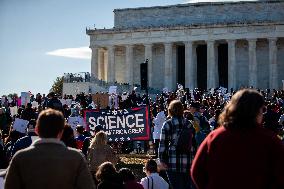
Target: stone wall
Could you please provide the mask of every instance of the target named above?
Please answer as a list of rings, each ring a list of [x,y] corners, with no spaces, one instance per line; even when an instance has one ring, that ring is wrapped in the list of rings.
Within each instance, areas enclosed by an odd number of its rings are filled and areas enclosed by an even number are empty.
[[[82,93],[80,92],[85,92],[83,93],[87,94],[91,91],[90,90],[91,83],[87,82],[78,82],[74,83],[63,83],[63,94],[77,96],[75,95]]]
[[[115,28],[148,28],[168,26],[205,25],[211,24],[242,23],[272,22],[284,21],[284,1],[278,0],[280,1],[254,2],[214,3],[207,3],[185,4],[160,7],[156,7],[125,9],[115,9],[114,12],[115,17],[114,20],[114,24]]]

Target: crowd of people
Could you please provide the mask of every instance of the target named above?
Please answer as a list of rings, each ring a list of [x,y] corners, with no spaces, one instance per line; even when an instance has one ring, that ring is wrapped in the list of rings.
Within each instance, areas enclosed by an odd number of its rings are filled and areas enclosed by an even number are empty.
[[[2,98],[0,112],[0,168],[7,169],[5,188],[135,188],[153,189],[158,188],[171,188],[175,189],[192,188],[284,188],[282,170],[283,146],[281,141],[283,137],[284,105],[284,91],[245,89],[236,92],[232,90],[229,92],[223,89],[213,89],[208,91],[196,89],[191,91],[185,90],[181,87],[177,91],[158,94],[148,100],[145,94],[137,94],[134,90],[126,94],[112,94],[107,109],[123,109],[144,106],[149,101],[151,121],[152,138],[148,141],[141,141],[145,154],[149,149],[149,142],[154,142],[154,159],[149,159],[145,165],[145,171],[146,177],[137,182],[131,169],[124,168],[116,170],[115,165],[119,160],[117,152],[129,153],[135,149],[134,142],[124,142],[120,144],[109,143],[103,127],[97,124],[93,136],[87,129],[86,125],[83,121],[75,127],[67,123],[71,116],[83,116],[83,110],[102,108],[94,102],[91,94],[80,94],[75,97],[68,95],[59,98],[55,93],[51,93],[46,96],[39,94],[30,96],[30,102],[23,105],[18,104],[19,100],[16,96],[9,98]],[[13,129],[13,123],[16,118],[27,120],[29,124],[25,133]],[[61,99],[69,99],[73,102],[68,105],[62,103]],[[12,115],[11,107],[17,107],[17,112]],[[33,180],[39,175],[43,176],[37,181]],[[37,106],[33,106],[31,102],[37,102]],[[123,149],[116,150],[115,146]]]

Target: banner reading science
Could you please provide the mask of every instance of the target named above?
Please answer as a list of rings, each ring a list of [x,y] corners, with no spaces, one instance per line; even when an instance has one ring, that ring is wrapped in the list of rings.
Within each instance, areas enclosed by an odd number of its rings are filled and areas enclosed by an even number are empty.
[[[147,107],[139,107],[130,109],[116,110],[97,110],[85,111],[85,118],[87,126],[93,135],[94,130],[97,125],[101,125],[107,134],[110,141],[118,141],[141,140],[150,140],[150,133],[149,118],[148,111]]]

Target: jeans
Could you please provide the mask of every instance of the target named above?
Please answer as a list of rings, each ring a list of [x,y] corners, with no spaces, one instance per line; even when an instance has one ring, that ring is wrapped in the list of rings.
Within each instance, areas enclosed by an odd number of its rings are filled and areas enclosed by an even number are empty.
[[[191,189],[191,179],[189,173],[181,173],[177,172],[167,171],[167,175],[170,183],[169,182],[171,189]]]

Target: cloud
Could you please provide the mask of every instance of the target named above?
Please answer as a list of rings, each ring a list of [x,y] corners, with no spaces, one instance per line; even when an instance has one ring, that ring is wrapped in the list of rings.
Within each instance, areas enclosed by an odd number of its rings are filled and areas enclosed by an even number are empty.
[[[46,53],[47,55],[58,56],[70,58],[85,59],[91,59],[91,49],[88,47],[80,47],[76,48],[69,48],[59,49],[52,51]]]
[[[191,3],[206,2],[231,2],[246,1],[257,1],[255,0],[187,0],[183,3]]]

